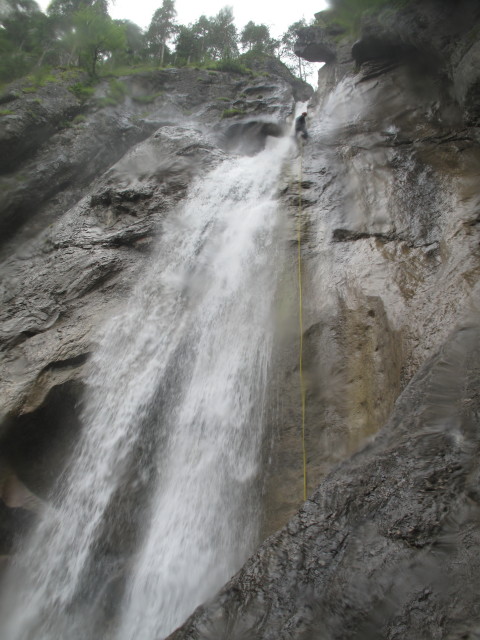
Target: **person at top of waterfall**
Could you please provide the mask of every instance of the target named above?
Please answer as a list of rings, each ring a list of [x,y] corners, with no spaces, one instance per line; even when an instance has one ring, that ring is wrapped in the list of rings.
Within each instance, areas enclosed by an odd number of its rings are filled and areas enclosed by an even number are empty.
[[[301,115],[296,118],[295,123],[295,137],[301,136],[305,141],[308,137],[308,133],[306,127],[306,120],[307,112],[303,112]]]

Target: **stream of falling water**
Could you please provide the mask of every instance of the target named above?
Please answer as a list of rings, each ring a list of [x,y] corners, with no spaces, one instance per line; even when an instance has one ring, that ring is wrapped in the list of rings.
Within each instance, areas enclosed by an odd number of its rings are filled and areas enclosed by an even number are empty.
[[[279,243],[275,242],[279,219],[275,197],[283,161],[291,149],[292,141],[280,138],[255,157],[228,159],[195,185],[175,219],[167,223],[153,260],[122,312],[104,326],[92,365],[83,415],[84,427],[81,440],[53,501],[7,577],[0,628],[2,640],[159,640],[184,620],[195,607],[215,592],[241,565],[257,542],[262,426],[265,390],[273,337],[272,309],[279,263]]]

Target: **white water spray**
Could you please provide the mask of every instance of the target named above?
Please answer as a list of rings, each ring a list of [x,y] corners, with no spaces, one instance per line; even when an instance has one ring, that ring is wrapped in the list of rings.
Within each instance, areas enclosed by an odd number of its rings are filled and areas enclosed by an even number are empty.
[[[283,159],[290,150],[291,141],[282,138],[254,158],[228,159],[193,188],[176,221],[168,224],[148,272],[137,286],[125,310],[105,326],[95,355],[83,419],[85,427],[69,471],[62,480],[58,495],[9,575],[2,636],[6,640],[91,640],[100,638],[158,640],[180,623],[195,607],[216,591],[241,565],[255,545],[258,526],[258,488],[265,389],[273,339],[272,309],[278,266],[278,244],[274,242],[279,219],[275,195]]]

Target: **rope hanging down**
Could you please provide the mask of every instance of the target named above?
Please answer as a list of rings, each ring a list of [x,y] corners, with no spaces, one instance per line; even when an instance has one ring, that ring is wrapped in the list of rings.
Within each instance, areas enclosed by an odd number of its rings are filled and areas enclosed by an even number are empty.
[[[299,301],[299,330],[300,334],[299,349],[299,369],[300,381],[301,403],[301,435],[302,447],[303,469],[303,494],[304,502],[307,498],[307,458],[306,453],[305,430],[306,398],[306,394],[303,370],[303,299],[302,276],[301,243],[302,202],[302,184],[303,162],[303,146],[301,143],[300,148],[300,162],[298,196],[297,235],[297,245],[298,249],[297,262]]]

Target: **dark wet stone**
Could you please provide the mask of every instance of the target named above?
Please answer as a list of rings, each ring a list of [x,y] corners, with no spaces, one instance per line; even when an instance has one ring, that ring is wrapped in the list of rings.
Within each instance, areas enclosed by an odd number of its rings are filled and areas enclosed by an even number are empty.
[[[4,502],[0,499],[0,557],[8,555],[14,551],[21,538],[29,529],[32,525],[35,519],[35,515],[26,509],[20,508],[10,508],[6,506]],[[3,568],[0,562],[0,573]]]
[[[439,353],[419,371],[397,402],[391,419],[373,442],[329,475],[286,527],[268,539],[242,569],[211,602],[198,608],[184,626],[169,637],[174,640],[250,637],[257,640],[323,638],[339,639],[408,638],[423,640],[442,631],[443,637],[461,637],[454,634],[478,632],[480,620],[475,602],[479,585],[480,502],[472,498],[471,487],[478,470],[480,397],[478,393],[480,320],[477,312],[468,324],[453,334]]]
[[[310,109],[309,141],[299,156],[287,164],[279,191],[284,199],[286,263],[278,293],[283,313],[294,307],[295,331],[288,327],[272,370],[269,428],[275,438],[265,486],[265,536],[280,528],[211,603],[201,608],[175,638],[386,638],[390,640],[476,633],[478,572],[478,424],[477,317],[458,328],[460,313],[476,303],[472,292],[478,280],[479,138],[475,129],[477,68],[475,46],[468,48],[466,19],[446,20],[455,4],[438,1],[442,22],[426,20],[433,2],[408,3],[401,21],[385,14],[382,28],[364,26],[360,43],[377,33],[376,53],[387,44],[408,55],[386,60],[367,52],[358,71],[350,55],[350,45],[330,50],[318,101],[337,88],[325,111]],[[40,139],[15,160],[17,171],[3,177],[10,205],[27,214],[4,251],[0,338],[4,356],[0,366],[3,407],[14,444],[16,431],[61,427],[62,406],[75,432],[77,423],[68,410],[69,385],[82,384],[97,327],[122,304],[137,279],[166,218],[183,199],[192,181],[225,159],[224,134],[240,139],[252,128],[254,140],[281,133],[282,123],[292,113],[293,95],[310,97],[309,90],[282,78],[172,69],[125,80],[132,92],[121,105],[105,108],[89,105],[85,123],[57,131],[48,142]],[[304,335],[310,499],[300,510],[302,477],[298,432],[297,228],[300,232],[306,306]],[[114,559],[106,601],[120,598],[124,577],[116,563],[124,545],[128,554],[135,543],[135,533],[117,531],[106,548]],[[48,483],[29,460],[35,445],[11,449],[11,462],[35,484]],[[99,157],[92,142],[102,127],[117,139],[105,138]],[[221,115],[234,104],[244,111],[234,124]],[[471,24],[479,6],[461,0]],[[156,94],[147,115],[137,98]],[[386,423],[385,427],[363,452],[353,454]]]
[[[363,38],[352,45],[352,56],[357,64],[362,64],[365,62],[379,59],[384,60],[395,60],[405,58],[409,52],[408,48],[402,46],[388,41],[382,40],[374,36]]]
[[[308,27],[299,30],[297,39],[294,50],[297,55],[311,62],[326,62],[330,63],[334,61],[336,57],[336,45],[331,35],[338,35],[330,33],[324,28],[320,27]]]
[[[255,120],[251,120],[233,124],[224,131],[225,141],[225,148],[240,153],[244,153],[248,155],[253,155],[263,149],[268,136],[275,137],[280,137],[287,134],[287,127],[282,123],[270,121]]]

